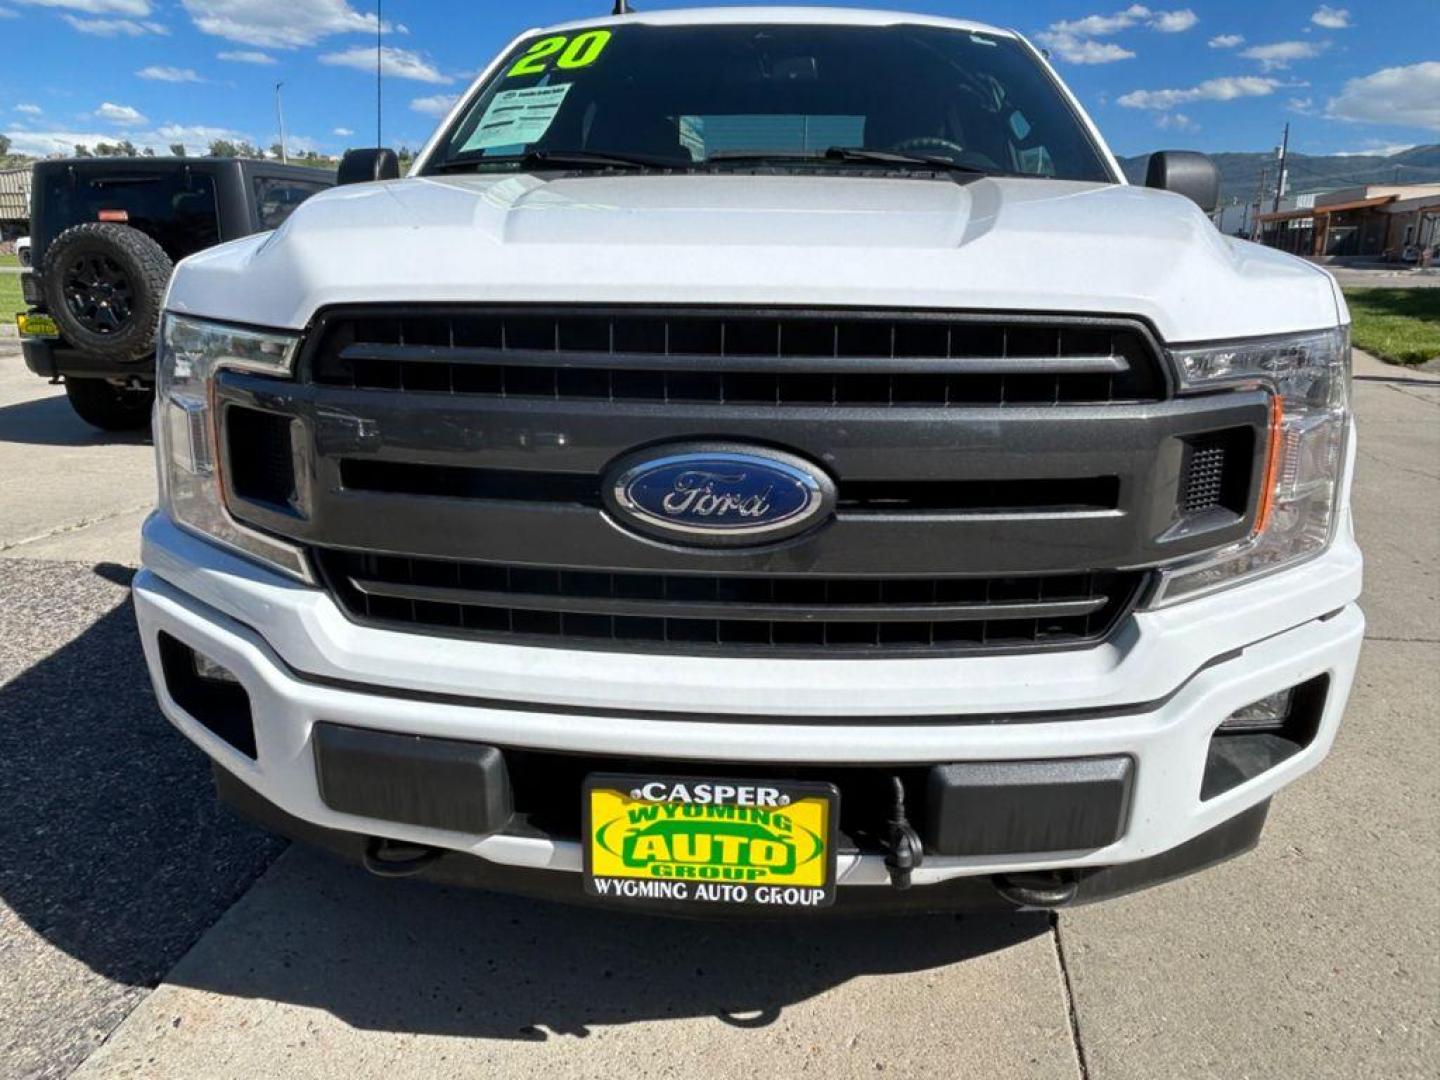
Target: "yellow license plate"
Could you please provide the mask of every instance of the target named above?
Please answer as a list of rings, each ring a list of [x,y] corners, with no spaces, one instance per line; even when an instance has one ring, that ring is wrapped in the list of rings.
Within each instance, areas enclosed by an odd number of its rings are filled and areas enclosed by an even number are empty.
[[[36,338],[51,338],[59,336],[59,330],[53,318],[47,315],[32,313],[17,313],[16,322],[20,336]]]
[[[836,832],[839,813],[839,791],[831,784],[681,777],[592,774],[584,783],[582,807],[586,890],[591,896],[642,904],[743,904],[806,909],[830,905],[835,899]]]

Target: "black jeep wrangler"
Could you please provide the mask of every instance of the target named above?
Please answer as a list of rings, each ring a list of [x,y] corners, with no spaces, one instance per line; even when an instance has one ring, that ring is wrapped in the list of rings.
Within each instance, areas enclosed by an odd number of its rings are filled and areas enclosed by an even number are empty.
[[[160,313],[174,262],[216,244],[277,227],[304,199],[335,184],[332,173],[265,161],[218,158],[105,158],[44,161],[34,167],[31,211],[32,269],[22,274],[23,296],[30,309],[18,317],[26,365],[36,374],[63,382],[72,408],[88,423],[108,431],[146,426],[154,393],[154,348]]]

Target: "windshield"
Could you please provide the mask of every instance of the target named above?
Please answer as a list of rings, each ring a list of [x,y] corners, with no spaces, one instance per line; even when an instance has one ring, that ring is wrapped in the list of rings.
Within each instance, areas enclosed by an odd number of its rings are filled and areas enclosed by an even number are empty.
[[[520,169],[552,162],[557,166],[620,167],[716,168],[750,161],[805,169],[807,160],[833,168],[931,163],[959,170],[1104,182],[1113,180],[1092,140],[1048,73],[1019,42],[1008,37],[924,26],[880,27],[793,25],[669,27],[636,24],[530,37],[505,58],[444,137],[423,171]]]

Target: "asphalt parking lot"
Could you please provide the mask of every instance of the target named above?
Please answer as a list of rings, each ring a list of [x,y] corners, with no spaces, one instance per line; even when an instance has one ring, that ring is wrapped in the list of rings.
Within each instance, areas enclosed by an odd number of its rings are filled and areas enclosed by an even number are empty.
[[[1367,563],[1368,640],[1347,719],[1328,763],[1277,799],[1259,849],[1211,872],[1125,899],[1049,917],[926,918],[749,926],[624,917],[371,877],[267,837],[214,806],[205,760],[159,718],[147,683],[126,593],[154,480],[146,441],[99,435],[72,418],[58,390],[24,373],[13,341],[0,340],[0,887],[0,1077],[654,1076],[942,1076],[1075,1078],[1436,1076],[1440,1056],[1440,648],[1440,380],[1362,361],[1356,395],[1362,439],[1354,504]]]

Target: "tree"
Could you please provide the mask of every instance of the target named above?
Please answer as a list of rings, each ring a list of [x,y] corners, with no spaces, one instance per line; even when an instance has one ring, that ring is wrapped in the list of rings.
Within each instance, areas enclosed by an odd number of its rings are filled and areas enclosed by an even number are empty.
[[[270,146],[270,157],[275,160],[283,160],[285,156],[283,147],[278,141]]]
[[[0,133],[0,156],[7,155],[10,151],[12,144],[11,138],[3,133]]]
[[[122,156],[131,157],[138,156],[138,151],[135,145],[129,140],[125,139],[116,145],[115,150],[115,156]]]
[[[232,157],[237,156],[237,149],[234,143],[223,139],[215,139],[209,145],[208,152],[208,156],[213,157]]]
[[[155,150],[151,147],[147,146],[143,152],[143,156],[148,157],[155,157]]]
[[[91,157],[92,153],[89,147],[84,144],[74,144],[74,156],[79,157]]]
[[[170,144],[169,149],[172,156],[183,158],[186,156],[186,146],[182,143]]]

